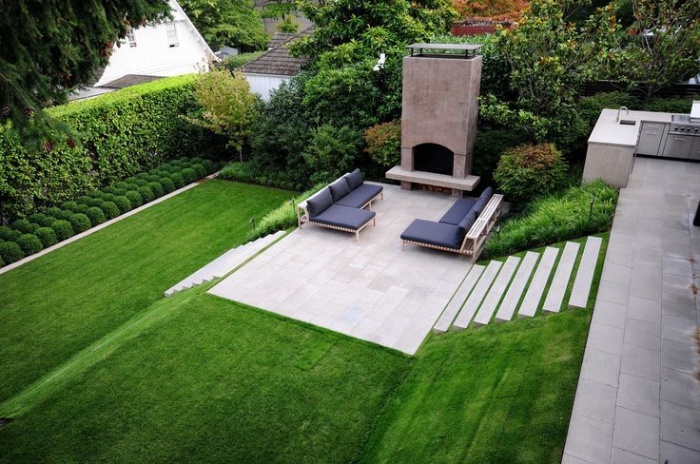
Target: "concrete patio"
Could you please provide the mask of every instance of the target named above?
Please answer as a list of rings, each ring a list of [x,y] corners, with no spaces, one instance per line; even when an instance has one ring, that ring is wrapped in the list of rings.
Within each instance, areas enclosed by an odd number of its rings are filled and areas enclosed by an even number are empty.
[[[431,250],[409,245],[402,252],[401,232],[416,218],[438,220],[455,200],[446,194],[424,191],[406,191],[392,185],[384,185],[384,200],[373,202],[373,210],[377,212],[377,225],[367,227],[361,232],[359,242],[351,234],[308,225],[296,230],[211,289],[210,293],[398,350],[411,355],[416,352],[457,288],[472,266],[471,259],[465,256]]]
[[[695,336],[700,316],[697,289],[700,284],[700,228],[691,225],[700,196],[700,164],[659,159],[637,158],[627,188],[622,189],[615,217],[578,385],[563,460],[566,464],[599,463],[644,463],[679,464],[700,463],[700,384],[696,376],[700,367]]]

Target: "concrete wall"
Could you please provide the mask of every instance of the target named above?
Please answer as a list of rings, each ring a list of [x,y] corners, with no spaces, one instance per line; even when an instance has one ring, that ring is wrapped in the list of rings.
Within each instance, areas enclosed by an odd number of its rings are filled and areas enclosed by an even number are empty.
[[[589,143],[583,175],[583,182],[589,182],[597,179],[601,179],[618,188],[626,187],[629,175],[632,169],[634,160],[634,147],[629,147],[617,145],[611,145],[595,143]]]
[[[478,56],[470,58],[420,57],[404,57],[403,65],[402,120],[402,169],[413,171],[413,147],[425,143],[434,143],[442,145],[455,153],[454,170],[454,177],[465,178],[471,171],[473,149],[475,140],[478,111],[478,97],[480,88],[482,57]]]

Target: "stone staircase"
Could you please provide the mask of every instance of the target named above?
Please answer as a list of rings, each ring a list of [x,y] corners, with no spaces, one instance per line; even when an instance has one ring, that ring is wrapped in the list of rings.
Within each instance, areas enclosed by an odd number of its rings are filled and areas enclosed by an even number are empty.
[[[164,292],[165,297],[171,296],[177,292],[182,291],[226,275],[246,261],[284,235],[285,231],[279,231],[232,249],[228,251],[197,271]]]
[[[523,258],[511,256],[504,261],[493,260],[487,265],[474,265],[444,309],[433,328],[433,332],[440,333],[485,325],[494,322],[511,321],[516,314],[518,318],[533,317],[539,312],[558,312],[563,309],[567,290],[572,287],[566,308],[586,308],[602,242],[601,238],[592,236],[587,238],[582,254],[578,242],[567,242],[563,248],[548,247],[541,253],[527,252]],[[549,282],[548,293],[544,294]]]

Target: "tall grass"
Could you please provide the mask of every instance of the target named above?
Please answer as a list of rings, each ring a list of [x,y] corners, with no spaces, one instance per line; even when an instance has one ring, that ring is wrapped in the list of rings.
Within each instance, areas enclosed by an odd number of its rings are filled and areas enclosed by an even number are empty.
[[[288,229],[297,225],[297,219],[296,206],[310,197],[322,188],[325,184],[321,183],[295,197],[290,201],[286,201],[276,208],[265,215],[260,221],[254,230],[248,233],[248,240],[253,240],[280,230]]]
[[[573,187],[560,196],[550,196],[535,200],[522,215],[506,221],[488,241],[483,255],[485,259],[512,254],[524,250],[608,230],[612,224],[618,193],[615,188],[601,181],[595,181],[585,185]]]

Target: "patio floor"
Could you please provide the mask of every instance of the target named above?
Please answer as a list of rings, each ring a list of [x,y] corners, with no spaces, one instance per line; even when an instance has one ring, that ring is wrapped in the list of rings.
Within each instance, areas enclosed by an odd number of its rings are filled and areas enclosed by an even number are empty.
[[[405,191],[394,185],[384,185],[384,200],[375,201],[372,208],[378,214],[376,227],[369,226],[360,233],[360,240],[355,242],[353,234],[308,225],[296,230],[211,289],[210,293],[401,351],[411,355],[416,352],[453,294],[473,264],[469,257],[407,245],[403,252],[400,233],[416,218],[438,220],[455,200],[446,194],[424,191]]]

